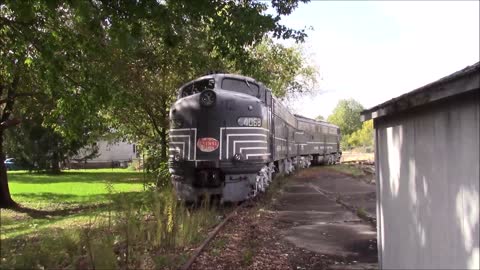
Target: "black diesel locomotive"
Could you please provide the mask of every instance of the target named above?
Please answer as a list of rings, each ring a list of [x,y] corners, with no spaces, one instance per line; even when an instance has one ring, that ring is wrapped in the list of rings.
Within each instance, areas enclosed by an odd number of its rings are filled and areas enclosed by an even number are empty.
[[[180,199],[186,201],[196,201],[203,196],[219,196],[223,201],[234,202],[241,201],[255,196],[270,184],[273,172],[290,173],[295,169],[308,167],[312,164],[333,163],[339,160],[341,154],[339,146],[340,133],[338,127],[329,123],[291,114],[271,93],[264,85],[252,78],[233,74],[214,74],[198,78],[182,86],[179,91],[177,100],[172,106],[170,112],[170,155],[169,164],[173,184]]]

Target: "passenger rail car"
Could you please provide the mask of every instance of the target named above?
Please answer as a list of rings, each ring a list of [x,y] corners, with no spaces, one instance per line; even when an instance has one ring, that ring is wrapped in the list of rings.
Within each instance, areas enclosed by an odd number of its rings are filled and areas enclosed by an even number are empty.
[[[170,112],[170,120],[169,165],[173,184],[180,199],[186,201],[195,201],[204,196],[219,196],[223,201],[236,202],[256,196],[259,192],[263,192],[270,183],[274,172],[289,173],[296,169],[308,167],[313,163],[333,163],[339,160],[341,153],[339,146],[340,137],[339,128],[329,123],[291,114],[271,93],[264,85],[252,78],[233,74],[214,74],[198,78],[180,87],[177,100],[172,106]]]

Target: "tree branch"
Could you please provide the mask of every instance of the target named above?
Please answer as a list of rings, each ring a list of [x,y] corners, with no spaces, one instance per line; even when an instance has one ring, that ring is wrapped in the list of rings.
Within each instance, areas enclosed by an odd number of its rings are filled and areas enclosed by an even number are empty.
[[[14,30],[15,30],[23,37],[24,41],[29,42],[35,49],[39,54],[43,55],[45,54],[45,50],[43,46],[40,41],[33,36],[28,36],[20,29],[13,24],[14,22],[7,19],[1,18],[9,22],[12,22],[11,25]],[[90,88],[72,78],[65,71],[64,73],[60,75],[62,76],[68,81],[72,84],[78,87],[81,87],[85,89],[89,89]],[[51,60],[54,64],[58,64],[55,58]],[[19,24],[22,25],[29,25],[27,24]]]
[[[19,64],[20,66],[23,60],[24,59],[19,59],[19,61],[16,67],[16,69],[14,73],[14,77],[10,87],[7,88],[7,96],[5,104],[6,104],[4,108],[2,113],[0,122],[4,122],[7,121],[12,111],[15,99],[14,98],[15,92],[17,88],[19,83],[20,77],[19,72],[20,74],[20,69]]]
[[[14,119],[9,119],[0,123],[0,130],[4,130],[13,126],[14,126],[18,125],[21,121],[21,120],[17,118],[12,118]]]
[[[1,23],[0,25],[8,25],[13,26],[15,25],[30,26],[30,24],[26,22],[22,22],[14,20],[11,20],[4,17],[0,17],[0,21]]]
[[[45,94],[38,92],[33,92],[29,93],[18,93],[11,95],[11,98],[24,97],[44,96]],[[0,99],[0,104],[6,103],[8,100],[8,98],[3,98],[5,99]]]
[[[161,130],[159,126],[158,125],[157,120],[156,122],[155,117],[153,113],[148,107],[149,106],[144,106],[144,110],[147,114],[154,128],[157,133],[157,134],[161,134]]]

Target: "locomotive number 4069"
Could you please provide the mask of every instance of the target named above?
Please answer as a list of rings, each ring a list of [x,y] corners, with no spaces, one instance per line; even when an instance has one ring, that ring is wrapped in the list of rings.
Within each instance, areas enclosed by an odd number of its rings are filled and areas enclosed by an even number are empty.
[[[254,127],[261,127],[262,123],[261,122],[261,118],[255,117],[242,117],[238,118],[237,122],[239,126]]]

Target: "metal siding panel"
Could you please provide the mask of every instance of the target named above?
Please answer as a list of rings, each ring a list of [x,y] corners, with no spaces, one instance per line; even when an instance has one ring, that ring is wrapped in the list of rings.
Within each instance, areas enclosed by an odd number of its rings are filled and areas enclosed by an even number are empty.
[[[479,177],[479,102],[478,93],[473,97],[434,105],[414,113],[376,122],[378,201],[377,209],[378,217],[378,236],[380,264],[385,269],[465,269],[478,267],[479,231],[478,205]]]
[[[377,241],[378,259],[378,263],[380,267],[382,264],[382,259],[383,249],[382,251],[383,243],[382,231],[383,229],[383,216],[381,213],[382,191],[381,193],[382,182],[379,177],[380,173],[380,167],[379,165],[382,158],[380,157],[379,147],[375,147],[375,171],[377,172],[376,177],[376,199],[377,197],[376,206],[377,228]],[[380,145],[381,137],[382,139],[379,129],[374,129],[374,141],[376,146]]]

